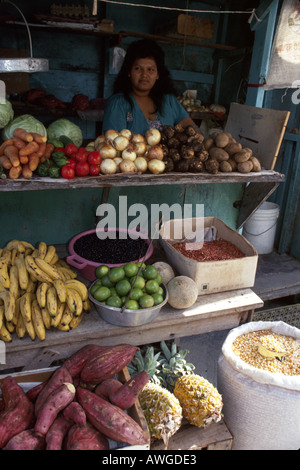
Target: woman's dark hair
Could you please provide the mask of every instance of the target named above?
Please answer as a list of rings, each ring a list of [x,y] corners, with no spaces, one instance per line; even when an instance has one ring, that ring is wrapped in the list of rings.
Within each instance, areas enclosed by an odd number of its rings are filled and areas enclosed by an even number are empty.
[[[114,93],[123,92],[127,100],[131,102],[130,96],[129,95],[131,91],[131,82],[129,76],[130,71],[135,60],[137,59],[150,57],[154,59],[157,66],[159,77],[151,91],[150,94],[154,102],[157,109],[160,110],[162,102],[163,95],[169,93],[176,95],[176,91],[169,72],[164,62],[164,52],[156,42],[150,39],[141,39],[130,44],[127,50],[123,64],[114,84]]]

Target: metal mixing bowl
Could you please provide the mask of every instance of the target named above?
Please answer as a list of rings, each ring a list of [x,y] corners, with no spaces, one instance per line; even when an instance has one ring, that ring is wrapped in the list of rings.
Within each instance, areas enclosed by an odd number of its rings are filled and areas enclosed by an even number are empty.
[[[150,322],[157,317],[162,307],[167,303],[168,299],[168,293],[165,285],[161,284],[164,290],[164,298],[163,302],[153,307],[134,310],[126,309],[123,310],[119,308],[108,306],[98,301],[92,296],[90,291],[92,287],[96,281],[89,287],[89,297],[91,301],[94,305],[101,318],[110,323],[114,325],[127,327],[130,326],[136,326],[145,324]]]

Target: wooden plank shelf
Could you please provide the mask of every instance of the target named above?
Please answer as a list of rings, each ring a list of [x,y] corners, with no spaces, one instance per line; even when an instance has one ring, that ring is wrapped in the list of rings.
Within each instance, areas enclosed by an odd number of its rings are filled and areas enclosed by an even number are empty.
[[[236,172],[211,174],[207,173],[165,173],[157,175],[151,174],[123,174],[103,175],[95,177],[76,177],[71,180],[60,178],[55,179],[49,178],[33,177],[29,179],[20,178],[16,180],[6,179],[0,181],[0,191],[18,191],[41,190],[64,189],[107,187],[160,185],[189,184],[226,183],[245,183],[258,182],[262,183],[271,182],[278,183],[284,181],[285,177],[283,174],[270,170],[265,170],[259,173],[252,172],[245,174]]]

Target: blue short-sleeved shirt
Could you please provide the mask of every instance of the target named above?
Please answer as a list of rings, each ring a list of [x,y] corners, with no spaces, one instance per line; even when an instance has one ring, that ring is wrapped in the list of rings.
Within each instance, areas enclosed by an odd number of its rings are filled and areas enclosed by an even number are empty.
[[[164,95],[163,104],[161,113],[158,112],[155,121],[148,121],[143,113],[134,97],[131,95],[133,106],[127,101],[122,92],[120,92],[110,97],[107,102],[105,108],[102,129],[102,133],[109,129],[113,129],[120,132],[123,129],[129,129],[133,132],[144,135],[147,130],[151,127],[155,127],[160,128],[165,125],[169,125],[173,127],[184,119],[190,115],[188,113],[183,107],[175,96],[171,94]]]

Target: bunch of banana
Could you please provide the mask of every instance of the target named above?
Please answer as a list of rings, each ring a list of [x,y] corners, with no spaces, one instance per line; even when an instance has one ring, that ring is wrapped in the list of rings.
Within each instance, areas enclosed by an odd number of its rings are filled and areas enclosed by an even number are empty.
[[[89,312],[91,308],[87,287],[83,283],[76,279],[77,275],[64,260],[59,258],[54,245],[48,245],[44,242],[39,242],[37,248],[25,241],[13,240],[0,250],[0,339],[7,342],[12,341],[12,333],[16,331],[17,337],[22,338],[27,334],[33,341],[36,337],[43,341],[46,336],[46,330],[53,327],[65,331],[76,328],[80,323],[85,313]]]

